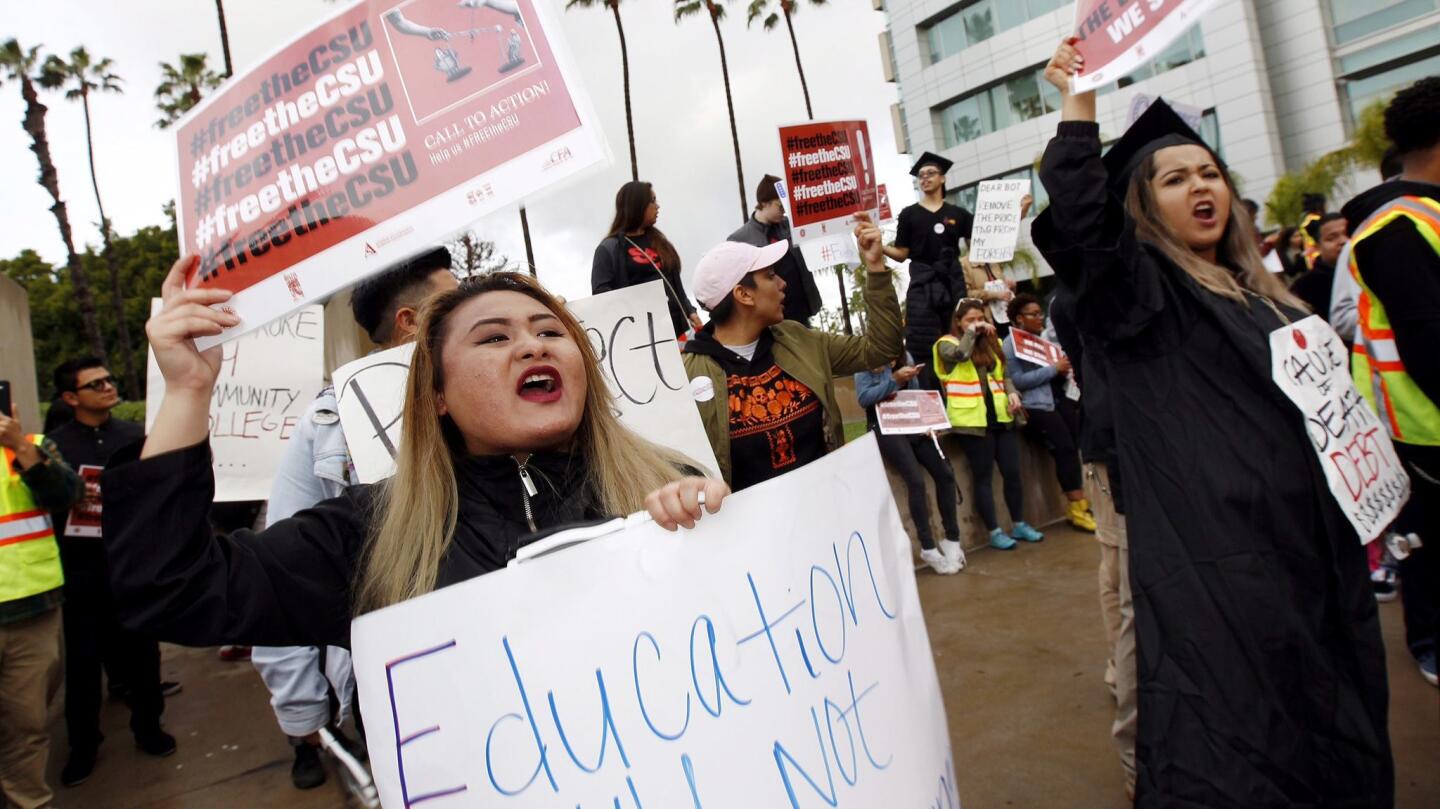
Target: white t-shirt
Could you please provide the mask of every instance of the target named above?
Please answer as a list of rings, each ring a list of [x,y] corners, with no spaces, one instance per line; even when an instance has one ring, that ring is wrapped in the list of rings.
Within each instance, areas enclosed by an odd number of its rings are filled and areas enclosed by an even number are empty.
[[[725,348],[742,357],[748,362],[753,359],[758,347],[759,339],[742,345],[727,345],[722,343]]]

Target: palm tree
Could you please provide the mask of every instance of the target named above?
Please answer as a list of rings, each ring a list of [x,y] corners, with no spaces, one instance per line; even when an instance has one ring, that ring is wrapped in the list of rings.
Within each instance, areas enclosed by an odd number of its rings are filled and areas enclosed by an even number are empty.
[[[734,151],[742,213],[742,222],[749,219],[749,210],[743,174],[734,107],[728,74],[728,66],[723,39],[718,23],[724,16],[724,8],[712,0],[675,0],[675,8],[674,17],[677,23],[685,17],[697,13],[703,9],[708,13],[717,38]]]
[[[89,100],[91,93],[122,92],[120,77],[112,72],[113,62],[107,57],[94,62],[84,46],[73,49],[68,62],[54,55],[46,59],[38,79],[40,86],[54,90],[70,84],[65,96],[69,100],[80,100],[84,115],[88,157],[93,189],[99,213],[104,257],[110,279],[112,312],[124,359],[126,391],[138,392],[140,388],[125,311],[118,261],[113,248],[113,231],[103,205],[96,172]]]
[[[630,88],[630,74],[628,62],[628,52],[624,30],[619,11],[620,0],[567,0],[566,9],[577,7],[592,7],[602,4],[611,10],[618,31],[622,62],[622,81],[632,174],[632,180],[638,180],[638,168],[632,111]]]
[[[50,209],[55,217],[66,251],[66,266],[72,283],[84,330],[92,352],[103,360],[106,354],[104,341],[98,324],[93,296],[75,249],[66,206],[60,195],[57,172],[50,153],[45,125],[46,107],[40,102],[35,85],[35,74],[41,63],[39,46],[23,49],[13,37],[0,46],[0,78],[19,83],[26,110],[22,123],[32,142],[30,149],[36,154],[40,169],[38,181],[54,199]]]
[[[782,16],[786,24],[791,42],[806,108],[807,118],[813,120],[814,116],[808,90],[808,86],[801,61],[792,21],[792,16],[798,8],[795,0],[778,0],[780,14],[772,11],[766,16],[766,12],[772,0],[752,0],[747,10],[747,27],[764,14],[763,27],[766,31],[772,30]],[[824,5],[827,0],[811,0],[812,5]]]
[[[169,127],[200,101],[205,92],[222,84],[223,78],[208,68],[208,55],[203,53],[180,54],[179,67],[164,62],[160,63],[163,81],[155,90],[156,106],[162,115],[155,125],[160,128]]]
[[[224,78],[230,78],[233,74],[233,69],[228,36],[228,28],[226,22],[223,4],[223,0],[216,0],[219,29],[222,49],[225,65],[225,69]]]

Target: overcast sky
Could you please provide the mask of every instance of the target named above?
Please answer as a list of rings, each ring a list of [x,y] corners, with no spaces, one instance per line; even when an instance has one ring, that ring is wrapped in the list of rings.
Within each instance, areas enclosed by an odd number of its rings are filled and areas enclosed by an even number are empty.
[[[165,221],[160,207],[174,196],[174,144],[169,132],[155,128],[154,88],[159,82],[159,61],[176,61],[181,52],[207,51],[217,72],[223,69],[214,4],[206,0],[128,0],[116,3],[51,0],[41,3],[10,3],[4,35],[61,55],[82,44],[96,57],[110,57],[125,82],[125,95],[97,98],[92,103],[99,181],[108,212],[120,233]],[[641,177],[654,183],[662,207],[660,224],[682,254],[686,280],[701,255],[740,224],[735,172],[715,37],[704,15],[673,23],[672,5],[664,0],[625,0],[622,9],[631,61],[632,92]],[[614,192],[629,176],[618,43],[612,17],[603,7],[561,13],[563,32],[576,59],[616,161],[609,168],[529,204],[528,213],[540,279],[563,295],[587,295],[591,254],[612,218]],[[915,199],[906,157],[897,154],[888,107],[898,99],[896,85],[883,81],[878,35],[884,30],[884,16],[864,0],[839,0],[823,7],[803,6],[793,19],[817,119],[868,119],[880,180],[888,184],[895,212]],[[735,2],[723,24],[749,202],[763,173],[780,173],[777,125],[804,120],[803,97],[783,23],[771,32],[744,24],[745,3]],[[0,85],[0,243],[0,258],[31,247],[55,264],[63,263],[64,252],[44,189],[36,183],[37,164],[21,124],[24,107],[17,84]],[[89,181],[81,106],[52,92],[44,95],[50,144],[78,246],[98,243],[98,216]],[[338,7],[319,0],[248,0],[226,4],[232,52],[237,74]],[[478,221],[473,227],[519,263],[525,255],[514,208]],[[564,0],[542,0],[558,11]],[[834,282],[819,284],[833,298]]]

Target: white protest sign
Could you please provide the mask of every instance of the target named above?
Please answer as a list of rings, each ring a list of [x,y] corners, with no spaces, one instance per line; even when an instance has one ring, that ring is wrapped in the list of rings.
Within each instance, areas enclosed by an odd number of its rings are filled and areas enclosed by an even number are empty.
[[[677,342],[669,327],[667,302],[663,282],[657,281],[565,303],[585,328],[611,390],[614,405],[623,424],[645,438],[686,455],[710,475],[719,477],[718,466],[696,408]],[[401,346],[353,361],[333,372],[340,417],[359,481],[371,484],[394,473],[394,455],[400,441],[402,405],[413,346]]]
[[[968,259],[975,263],[1004,263],[1013,258],[1018,237],[1021,215],[1021,199],[1030,192],[1029,180],[994,180],[979,183],[978,192]]]
[[[352,624],[353,657],[374,774],[384,807],[485,807],[835,807],[922,806],[959,807],[945,715],[912,567],[911,544],[900,521],[873,437],[867,436],[814,463],[730,497],[719,512],[674,535],[634,517],[623,530],[362,616]]]
[[[876,415],[881,434],[892,435],[924,434],[933,431],[945,431],[951,428],[944,402],[939,392],[930,390],[900,390],[890,399],[876,404]]]
[[[1270,334],[1273,379],[1304,415],[1306,427],[1332,493],[1361,538],[1366,543],[1378,537],[1398,515],[1410,493],[1410,481],[1399,461],[1384,425],[1355,388],[1348,369],[1349,352],[1333,329],[1319,316],[1311,315],[1293,324],[1277,329]]]
[[[213,458],[216,502],[267,500],[284,449],[308,406],[323,387],[323,307],[312,304],[251,331],[223,345],[221,369],[212,396],[209,418],[209,439]],[[151,430],[165,392],[165,382],[151,350],[147,359],[146,432]],[[152,316],[160,310],[161,300],[152,298]]]
[[[409,343],[383,351],[375,352],[338,368],[332,374],[340,420],[357,478],[362,483],[374,483],[394,474],[396,449],[399,445],[404,396],[415,345]]]

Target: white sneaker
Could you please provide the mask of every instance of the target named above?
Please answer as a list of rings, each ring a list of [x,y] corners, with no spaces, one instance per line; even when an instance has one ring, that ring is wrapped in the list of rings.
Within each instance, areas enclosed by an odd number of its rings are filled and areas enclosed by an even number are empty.
[[[920,553],[920,559],[938,574],[943,575],[950,575],[959,572],[959,568],[937,549],[922,549]]]
[[[967,560],[960,542],[956,540],[946,539],[942,539],[939,543],[939,548],[942,553],[955,567],[957,572],[964,569],[967,564]]]

